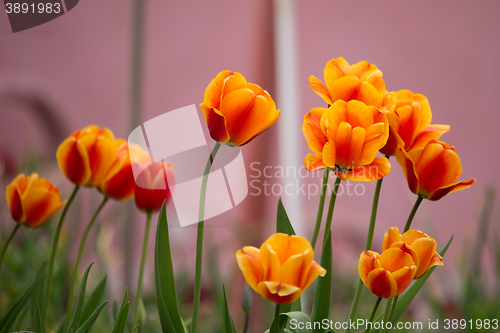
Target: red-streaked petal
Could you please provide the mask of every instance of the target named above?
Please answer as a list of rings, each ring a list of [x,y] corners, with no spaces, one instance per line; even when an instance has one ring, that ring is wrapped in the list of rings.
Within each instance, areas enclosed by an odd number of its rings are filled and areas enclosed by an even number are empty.
[[[371,164],[356,167],[355,169],[348,172],[338,172],[338,177],[345,181],[349,180],[358,181],[370,181],[377,180],[381,178],[386,176],[391,170],[391,166],[387,158],[383,157],[376,157]]]
[[[440,199],[446,195],[454,192],[462,190],[468,188],[473,185],[476,181],[476,179],[468,179],[470,180],[456,182],[448,186],[441,188],[438,189],[432,192],[427,198],[428,200],[435,201]]]
[[[255,291],[258,291],[258,284],[263,280],[264,274],[264,270],[259,256],[260,252],[260,249],[251,246],[247,246],[240,250],[236,253],[236,257],[238,265],[244,276],[246,281]]]
[[[392,276],[396,282],[398,288],[396,296],[402,293],[409,285],[415,276],[416,268],[415,264],[411,266],[409,267],[404,267],[397,271],[392,273]]]
[[[309,147],[313,152],[317,153],[321,153],[325,144],[328,140],[321,130],[320,123],[321,118],[327,109],[325,108],[313,108],[309,113],[304,116],[304,120],[302,130]]]
[[[430,124],[432,125],[427,126],[423,131],[418,134],[412,144],[408,150],[409,152],[422,149],[431,141],[435,140],[439,140],[442,135],[450,130],[450,125],[434,125]]]
[[[397,284],[394,278],[391,273],[386,270],[382,268],[378,268],[371,271],[368,275],[366,284],[372,293],[379,297],[390,298],[396,295],[398,290]]]
[[[402,238],[401,234],[399,233],[399,229],[396,227],[391,227],[386,233],[385,231],[383,242],[382,251],[384,251],[389,248],[392,244],[396,242],[400,242]]]
[[[418,194],[419,192],[419,180],[414,168],[414,163],[408,154],[401,148],[396,149],[396,158],[399,165],[401,166],[410,189],[413,193]]]

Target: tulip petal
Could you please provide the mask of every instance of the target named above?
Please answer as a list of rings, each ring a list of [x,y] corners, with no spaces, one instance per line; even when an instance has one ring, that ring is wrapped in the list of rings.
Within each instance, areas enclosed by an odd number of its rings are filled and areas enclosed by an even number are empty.
[[[117,150],[115,140],[102,135],[99,135],[90,150],[88,150],[89,161],[91,172],[90,183],[92,186],[96,186],[100,184],[108,171],[113,164],[116,158]],[[105,128],[101,131],[107,131]]]
[[[396,242],[400,242],[402,238],[401,234],[399,233],[399,229],[396,227],[391,227],[386,233],[385,231],[383,242],[382,251],[384,251],[389,248],[392,244]]]
[[[303,254],[307,254],[307,256],[310,260],[308,266],[312,261],[313,249],[308,241],[303,237],[293,235],[289,235],[282,233],[276,233],[267,239],[260,248],[269,248],[273,251],[277,253],[279,258],[280,266],[285,264],[285,263],[291,256]]]
[[[386,176],[391,170],[391,166],[387,158],[383,157],[376,157],[373,162],[367,165],[358,166],[354,169],[348,172],[337,172],[338,177],[345,181],[349,180],[356,181],[370,181],[377,180],[381,178]]]
[[[294,293],[300,289],[300,288],[282,283],[278,282],[266,281],[264,281],[264,283],[268,289],[271,294],[277,294],[282,297],[284,296],[288,296]]]
[[[403,253],[405,253],[409,254],[412,258],[414,262],[416,267],[419,267],[420,263],[420,259],[417,253],[413,250],[411,246],[406,243],[402,241],[398,241],[391,244],[390,248],[396,248],[400,249]]]
[[[397,294],[398,288],[397,284],[394,278],[390,272],[382,268],[378,268],[373,270],[368,274],[367,279],[366,285],[370,290],[374,294],[379,297],[387,298],[391,298]]]
[[[261,246],[259,255],[264,271],[264,276],[263,280],[272,281],[279,281],[279,273],[281,266],[281,264],[277,254],[272,248],[271,245],[265,243]]]
[[[392,273],[392,276],[396,282],[398,290],[396,295],[400,294],[406,289],[413,279],[415,277],[416,267],[417,266],[413,265],[409,267],[404,267],[399,270]]]
[[[419,188],[419,180],[414,168],[414,163],[408,154],[404,149],[399,147],[396,151],[396,158],[398,163],[402,169],[410,189],[413,193],[418,194]]]
[[[12,183],[6,187],[6,197],[8,206],[13,220],[19,223],[23,223],[25,221],[26,217],[25,217],[21,198],[21,194],[19,190],[15,185],[16,180]],[[19,176],[15,178],[19,178]]]
[[[408,150],[409,152],[422,149],[432,140],[439,140],[442,135],[450,130],[450,125],[429,125],[421,132],[417,135],[411,146]]]
[[[390,272],[394,272],[404,267],[410,267],[414,265],[414,261],[411,255],[402,251],[401,249],[392,247],[382,252],[379,259],[380,265],[381,267]]]
[[[238,265],[244,276],[246,281],[252,288],[258,292],[258,284],[263,280],[264,276],[264,270],[259,256],[260,250],[254,247],[247,246],[237,252],[236,257]]]
[[[89,157],[84,145],[74,137],[70,136],[69,138],[65,139],[57,149],[56,155],[59,167],[65,176],[72,182],[77,185],[85,185],[89,181],[91,174]]]
[[[336,149],[335,142],[327,142],[324,146],[323,148],[322,159],[325,166],[329,167],[334,168],[336,163]]]
[[[220,143],[225,143],[229,141],[230,137],[227,130],[226,119],[217,109],[209,107],[209,106],[203,103],[200,105],[204,114],[205,120],[207,124],[211,137],[216,141]]]
[[[411,229],[407,231],[402,235],[402,241],[407,244],[411,246],[413,246],[413,243],[417,240],[421,238],[430,238],[428,235],[420,231],[412,229]]]
[[[353,168],[350,155],[350,142],[352,127],[348,122],[342,122],[339,126],[336,137],[334,139],[334,143],[336,147],[335,157],[336,159],[335,164],[346,169]],[[325,152],[323,152],[325,162],[328,166],[330,164],[326,162],[326,156]]]
[[[428,200],[435,201],[440,199],[446,195],[454,192],[462,190],[468,188],[476,182],[476,179],[468,179],[470,180],[456,182],[448,186],[441,188],[437,189],[430,194],[427,198]]]
[[[358,264],[358,272],[362,281],[366,284],[367,284],[367,277],[369,273],[373,270],[377,268],[380,268],[380,265],[378,265],[378,260],[380,256],[379,254],[373,251],[365,251],[361,253],[360,258]]]
[[[304,160],[304,164],[307,171],[313,171],[321,169],[326,167],[322,159],[322,155],[320,154],[317,155],[307,154]]]
[[[236,90],[241,89],[248,88],[246,79],[239,73],[236,72],[231,75],[225,78],[223,82],[222,92],[220,96],[220,101],[222,101],[227,94]]]
[[[285,284],[300,287],[304,284],[307,277],[307,270],[311,265],[313,261],[313,252],[308,250],[302,254],[291,255],[281,267],[280,272],[280,276],[279,281]]]
[[[347,122],[347,111],[348,107],[346,101],[339,100],[330,106],[321,118],[320,125],[321,129],[327,138],[335,139],[339,125],[343,122]]]
[[[320,96],[328,105],[332,105],[332,99],[331,101],[330,95],[327,89],[320,80],[315,77],[311,75],[309,78],[309,84],[312,90]]]
[[[352,98],[362,102],[369,106],[378,106],[382,97],[382,96],[379,92],[374,86],[369,83],[365,82],[362,82],[359,86],[359,88],[357,92]]]
[[[329,84],[347,75],[352,75],[351,69],[349,65],[345,59],[341,57],[337,59],[332,59],[325,64],[324,73],[325,83],[330,91],[330,87]]]
[[[321,153],[326,142],[328,141],[326,136],[323,133],[320,126],[320,122],[321,118],[327,109],[325,108],[314,108],[304,116],[304,120],[302,128],[303,133],[310,149],[316,153]]]
[[[357,77],[348,75],[350,76],[345,76],[338,79],[330,83],[329,84],[325,77],[325,80],[333,103],[338,100],[349,101],[355,98],[358,88],[359,84],[359,80]]]
[[[295,301],[299,298],[302,293],[301,289],[297,291],[289,295],[285,296],[280,296],[276,293],[274,293],[274,294],[270,292],[268,287],[265,282],[260,282],[258,286],[258,293],[264,297],[265,298],[277,304],[286,304],[291,303]],[[274,289],[274,284],[270,286]],[[287,290],[287,287],[285,286],[285,290]],[[277,290],[277,286],[276,289],[274,290]]]
[[[204,97],[203,104],[205,104],[207,108],[214,108],[218,109],[220,106],[220,98],[222,94],[223,85],[226,78],[234,74],[228,70],[224,70],[217,74],[217,76],[210,82],[205,91]]]
[[[352,74],[359,78],[366,72],[369,71],[378,69],[376,65],[372,64],[370,64],[366,61],[361,61],[359,62],[354,64],[350,66],[350,68],[352,72]]]
[[[431,260],[436,252],[437,245],[435,240],[429,237],[423,237],[425,238],[420,238],[414,241],[411,247],[417,254],[420,260],[420,265],[417,265],[417,271],[414,278],[420,278],[430,267],[429,265]]]
[[[31,187],[28,194],[23,199],[23,207],[26,217],[26,225],[31,228],[38,228],[65,204],[60,202],[60,195],[59,190],[55,187],[46,179],[36,179]]]

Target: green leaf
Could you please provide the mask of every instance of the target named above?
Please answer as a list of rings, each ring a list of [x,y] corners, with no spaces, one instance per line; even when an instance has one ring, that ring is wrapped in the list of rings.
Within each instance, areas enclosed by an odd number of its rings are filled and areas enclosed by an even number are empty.
[[[35,321],[34,332],[40,332],[40,333],[44,331],[44,328],[41,321],[41,313],[39,304],[37,302],[36,307],[36,317]]]
[[[72,317],[67,333],[76,331],[80,325],[80,321],[82,316],[82,312],[85,295],[86,288],[88,276],[91,268],[94,263],[95,262],[91,262],[87,268],[84,274],[82,279],[77,297],[76,304],[72,314]]]
[[[91,327],[99,316],[101,311],[108,302],[109,301],[104,301],[104,302],[100,304],[90,316],[78,329],[75,333],[86,333]]]
[[[115,318],[115,324],[112,333],[124,333],[126,326],[129,310],[130,304],[128,301],[128,289],[126,289],[125,295],[119,312]]]
[[[291,326],[290,330],[284,329],[283,332],[302,333],[309,333],[310,331],[307,324],[311,322],[310,318],[304,313],[299,311],[292,311],[294,312],[281,313],[280,316],[280,323],[285,322],[289,319],[295,321],[291,325]],[[270,331],[268,330],[267,329],[266,333]],[[300,323],[304,324],[302,325],[298,324]],[[301,327],[303,328],[299,328],[299,326]],[[274,320],[273,323],[274,325]],[[291,327],[293,326],[294,328]]]
[[[86,298],[82,312],[81,322],[85,322],[91,315],[98,306],[102,303],[104,299],[107,276],[104,276],[103,278],[96,287],[90,295]]]
[[[175,284],[174,272],[172,262],[170,247],[168,225],[166,211],[166,201],[164,201],[159,215],[156,235],[155,250],[155,278],[158,303],[158,308],[161,325],[164,332],[181,333],[185,333],[186,331],[181,318],[178,306]]]
[[[31,327],[36,327],[35,332],[40,333],[45,333],[45,328],[41,325],[37,328],[37,310],[43,302],[44,293],[45,279],[45,275],[43,271],[45,266],[46,265],[42,265],[38,271],[37,276],[41,275],[43,278],[31,297],[30,304],[30,317]]]
[[[318,277],[315,288],[312,315],[312,322],[320,322],[324,319],[329,319],[330,312],[331,296],[332,272],[332,246],[331,231],[330,231],[323,245],[321,254],[320,265],[328,271],[324,277]],[[325,330],[320,328],[312,328],[313,333],[325,332]]]
[[[223,333],[236,333],[236,329],[235,328],[234,323],[229,312],[225,290],[225,288],[223,285],[224,310],[223,308],[224,317],[223,324]]]
[[[292,225],[287,214],[282,202],[281,198],[280,198],[278,203],[277,218],[277,233],[283,233],[289,235],[296,235]]]
[[[43,275],[45,263],[42,269],[40,269],[35,280],[20,298],[0,320],[0,333],[8,333],[11,327],[14,323],[19,314],[21,313],[24,307],[36,289],[39,284],[43,279],[44,273]]]
[[[422,287],[437,266],[434,266],[426,272],[424,276],[414,282],[399,298],[393,315],[392,322],[394,325],[401,318],[403,314]],[[439,253],[443,258],[453,239],[454,235],[452,235],[450,239],[443,249]]]

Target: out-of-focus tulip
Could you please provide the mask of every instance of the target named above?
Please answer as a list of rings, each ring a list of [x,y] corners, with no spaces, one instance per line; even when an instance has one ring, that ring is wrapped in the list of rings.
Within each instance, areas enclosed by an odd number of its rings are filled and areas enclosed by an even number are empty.
[[[140,146],[126,143],[128,142],[122,139],[116,140],[117,152],[115,161],[102,182],[99,186],[99,189],[103,194],[116,200],[128,200],[134,197],[135,182],[133,170],[133,164],[142,165],[149,162],[150,158],[148,153],[143,151]]]
[[[232,146],[243,146],[276,122],[280,115],[280,110],[277,110],[274,102],[269,93],[253,83],[250,83],[239,73],[226,70],[219,73],[210,83],[205,91],[204,100],[201,106],[212,138],[221,144],[226,144]]]
[[[341,58],[329,60],[324,69],[324,76],[326,87],[320,80],[313,76],[309,76],[309,82],[311,89],[319,95],[327,104],[332,105],[335,101],[340,100],[346,101],[355,100],[361,101],[370,106],[379,106],[380,103],[385,93],[385,83],[382,78],[383,74],[375,65],[362,61],[350,66],[344,58],[340,57]]]
[[[359,260],[358,271],[362,281],[376,296],[386,298],[391,298],[400,294],[406,289],[413,279],[416,271],[416,267],[411,255],[398,248],[390,248],[383,251],[381,255],[373,251],[364,251],[361,255]]]
[[[431,125],[432,115],[430,106],[426,97],[420,94],[414,94],[408,90],[403,90],[391,93],[385,98],[381,109],[394,106],[394,111],[388,114],[390,128],[390,132],[388,142],[380,151],[386,155],[395,155],[398,146],[403,147],[406,151],[410,151],[422,149],[430,140],[438,140],[445,132],[449,131],[450,126],[446,125]]]
[[[62,142],[58,148],[56,155],[59,167],[63,173],[70,181],[76,185],[93,187],[99,185],[107,174],[116,159],[117,149],[113,133],[107,128],[102,129],[97,126],[93,125],[75,132]]]
[[[436,241],[431,237],[420,231],[411,229],[400,235],[398,227],[392,227],[384,234],[383,247],[383,251],[384,251],[390,248],[400,248],[402,251],[411,255],[415,263],[416,267],[415,279],[422,277],[427,271],[430,268],[437,265],[442,266],[443,264],[443,259],[436,251],[437,245]]]
[[[408,153],[403,149],[399,148],[396,154],[397,161],[402,168],[408,183],[410,190],[414,193],[424,198],[435,201],[450,193],[468,188],[475,183],[476,179],[470,179],[466,181],[457,181],[462,172],[462,168],[460,159],[455,149],[446,143],[432,140],[422,149],[412,151]]]
[[[309,114],[304,115],[303,132],[309,146],[316,154],[307,154],[305,158],[305,168],[310,171],[327,167],[333,169],[342,180],[368,181],[380,179],[390,172],[390,164],[386,157],[375,157],[379,149],[384,146],[387,141],[389,133],[389,125],[386,115],[373,106],[366,106],[363,102],[357,101],[346,102],[339,100],[328,108],[313,108]]]
[[[169,185],[169,181],[175,180],[174,166],[170,163],[164,163],[160,161],[148,165],[141,171],[139,171],[135,183],[135,201],[136,205],[140,210],[149,211],[159,211],[161,208],[164,201],[165,200],[169,201],[171,197],[171,191]]]
[[[6,197],[8,206],[13,219],[20,224],[30,228],[37,228],[41,226],[63,206],[66,201],[62,202],[59,189],[46,179],[40,178],[37,173],[33,173],[30,177],[23,174],[18,175],[6,188]]]
[[[254,290],[265,298],[277,304],[284,304],[293,302],[298,299],[304,290],[319,276],[324,276],[327,271],[313,260],[313,249],[309,243],[305,238],[296,236],[291,236],[281,233],[277,233],[266,240],[259,249],[248,245],[236,253],[237,262],[247,282]]]

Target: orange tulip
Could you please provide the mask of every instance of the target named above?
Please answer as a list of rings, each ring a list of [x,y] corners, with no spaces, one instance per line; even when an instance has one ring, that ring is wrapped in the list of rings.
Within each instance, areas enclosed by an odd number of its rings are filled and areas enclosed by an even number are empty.
[[[414,94],[408,90],[402,90],[387,95],[391,97],[385,97],[381,107],[382,108],[392,105],[395,109],[388,116],[390,127],[390,132],[388,142],[380,151],[386,155],[394,156],[399,145],[407,151],[410,151],[422,149],[430,140],[438,140],[445,132],[449,131],[450,126],[446,125],[431,125],[432,113],[427,98],[420,94]]]
[[[57,150],[56,155],[59,167],[65,176],[73,183],[77,185],[94,187],[100,184],[106,175],[116,159],[117,149],[113,133],[107,128],[101,129],[97,126],[93,125],[75,132],[61,143]]]
[[[332,105],[335,101],[340,100],[346,101],[355,100],[361,101],[370,106],[378,106],[380,103],[385,93],[385,83],[382,78],[383,74],[375,65],[362,61],[350,66],[344,58],[340,58],[331,60],[325,65],[324,74],[326,88],[320,80],[313,76],[309,76],[309,82],[311,89],[319,95],[328,105]]]
[[[449,146],[447,143],[432,140],[421,149],[412,151],[408,153],[402,148],[397,149],[396,157],[398,162],[402,168],[408,183],[410,190],[414,193],[424,198],[435,201],[450,193],[470,187],[477,180],[473,179],[465,181],[456,181],[462,172],[462,168],[460,159],[454,147]]]
[[[175,180],[174,168],[172,164],[159,161],[152,164],[148,163],[138,175],[135,182],[135,201],[136,205],[140,210],[149,211],[159,211],[161,208],[164,200],[170,201],[171,193],[168,181]]]
[[[274,102],[269,93],[253,83],[248,83],[244,77],[239,73],[226,70],[219,73],[210,83],[205,91],[204,100],[201,106],[212,138],[221,144],[227,144],[231,146],[241,146],[248,143],[254,138],[276,122],[280,115],[280,110],[277,110]]]
[[[338,176],[344,180],[369,181],[379,179],[389,173],[390,165],[386,157],[375,157],[379,149],[384,146],[387,141],[389,128],[387,117],[373,106],[366,106],[363,102],[357,101],[346,102],[339,100],[328,108],[313,108],[309,114],[304,115],[303,132],[309,146],[316,154],[307,154],[305,158],[305,168],[310,171],[327,167],[336,171]]]
[[[267,239],[259,249],[251,246],[247,246],[237,252],[236,257],[238,264],[247,282],[254,290],[265,298],[277,304],[284,304],[293,302],[298,299],[304,290],[319,276],[324,276],[327,271],[313,260],[314,253],[312,247],[305,238],[296,236],[291,236],[281,233],[276,233]]]
[[[411,229],[401,235],[397,227],[392,227],[384,234],[383,247],[383,251],[384,251],[390,248],[400,248],[402,251],[411,255],[415,263],[416,267],[415,279],[422,277],[427,271],[430,268],[437,265],[442,266],[443,264],[443,259],[436,251],[437,245],[436,241],[431,237],[420,231]]]
[[[59,189],[46,179],[40,178],[37,173],[33,173],[30,177],[23,174],[18,175],[6,188],[6,196],[7,202],[12,218],[20,224],[30,228],[37,228],[41,226],[63,206],[66,201],[62,202]]]
[[[376,296],[388,299],[401,294],[406,289],[413,279],[416,271],[416,267],[411,255],[398,248],[390,248],[379,254],[372,251],[364,251],[361,255],[359,261],[358,270],[360,277],[363,282]]]
[[[134,197],[135,180],[133,172],[133,164],[140,165],[149,162],[150,158],[148,153],[143,151],[140,146],[129,144],[123,139],[116,140],[117,154],[115,161],[102,182],[99,186],[99,189],[103,194],[116,200],[128,200]]]

